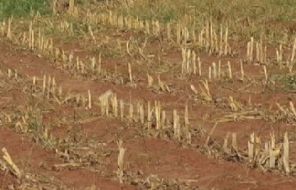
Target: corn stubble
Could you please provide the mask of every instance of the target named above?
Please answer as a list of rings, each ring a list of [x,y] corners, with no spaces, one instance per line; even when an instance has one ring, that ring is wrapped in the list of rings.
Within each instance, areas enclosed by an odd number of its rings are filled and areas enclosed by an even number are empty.
[[[265,115],[268,111],[252,107],[251,98],[248,106],[237,97],[230,95],[219,98],[214,89],[216,85],[233,84],[238,81],[244,85],[251,81],[257,83],[248,72],[251,66],[260,66],[260,78],[264,87],[268,88],[274,86],[272,64],[274,63],[282,70],[293,75],[293,68],[295,63],[296,39],[290,44],[280,43],[274,50],[274,55],[269,55],[267,44],[261,36],[259,40],[252,36],[244,46],[243,59],[236,59],[237,52],[232,46],[230,32],[228,26],[214,23],[211,18],[205,21],[198,29],[189,27],[180,21],[164,23],[156,19],[141,19],[137,17],[123,15],[114,11],[95,13],[88,11],[83,21],[87,29],[85,34],[92,44],[100,44],[96,26],[100,25],[123,31],[143,32],[145,39],[156,38],[170,46],[177,48],[182,60],[178,62],[178,71],[183,78],[195,80],[199,83],[190,82],[190,92],[193,98],[188,102],[201,103],[208,106],[222,107],[230,113],[221,119],[213,120],[214,126],[205,134],[202,129],[196,130],[196,123],[192,121],[191,104],[186,102],[181,110],[178,106],[168,109],[166,104],[156,100],[140,100],[130,97],[129,101],[110,90],[98,96],[89,89],[85,94],[71,93],[65,93],[54,76],[44,75],[40,78],[34,76],[30,81],[29,88],[33,96],[55,102],[60,105],[65,104],[76,107],[82,107],[89,112],[95,112],[98,108],[101,117],[119,119],[128,126],[137,127],[146,135],[176,142],[191,148],[196,147],[196,137],[205,139],[205,143],[200,149],[208,155],[246,163],[252,167],[258,167],[266,171],[279,170],[288,175],[294,172],[294,165],[290,159],[290,141],[287,131],[280,140],[272,133],[269,140],[265,142],[255,133],[250,134],[249,140],[246,142],[247,150],[240,148],[240,133],[227,133],[222,144],[214,136],[215,131],[221,122],[236,121],[247,119],[270,119]],[[50,59],[57,68],[70,72],[74,77],[86,79],[102,79],[114,81],[118,78],[116,67],[113,73],[102,67],[102,51],[95,57],[82,58],[55,45],[55,40],[46,36],[33,20],[29,23],[25,32],[19,32],[15,30],[14,19],[10,18],[0,24],[1,36],[16,44]],[[125,41],[125,51],[121,50],[121,42],[118,43],[121,51],[136,62],[128,62],[125,66],[125,74],[120,75],[119,84],[127,84],[135,89],[142,86],[157,93],[169,94],[175,91],[175,84],[171,84],[159,74],[147,73],[147,83],[141,84],[142,79],[137,74],[136,64],[144,62],[149,64],[150,55],[144,51],[147,41],[140,48],[131,38]],[[117,167],[116,173],[119,183],[126,183],[128,174],[125,161],[126,151],[120,139],[117,144],[118,148]],[[295,124],[296,120],[296,113],[294,105],[291,100],[287,106],[276,103],[278,113],[269,116]],[[22,173],[12,160],[6,149],[2,149],[3,158],[0,162],[1,168],[7,169],[18,178],[22,177]],[[69,0],[69,6],[66,15],[76,18],[82,13],[74,0]],[[64,21],[57,27],[71,36],[74,32],[72,23]],[[8,79],[25,80],[15,70],[7,69],[7,75]],[[28,131],[24,122],[19,121],[14,126],[24,132]],[[53,13],[58,14],[56,7],[58,1],[54,0],[52,5]],[[216,56],[215,61],[207,62],[207,56]],[[44,138],[50,138],[48,132],[44,131]],[[169,72],[174,75],[174,70]]]

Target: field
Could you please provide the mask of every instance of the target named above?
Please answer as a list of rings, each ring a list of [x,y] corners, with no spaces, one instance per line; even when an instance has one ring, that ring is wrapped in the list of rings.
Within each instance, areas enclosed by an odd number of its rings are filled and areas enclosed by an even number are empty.
[[[109,190],[117,189],[198,190],[293,190],[296,185],[296,37],[296,6],[293,0],[222,0],[218,1],[172,0],[127,0],[123,1],[109,0],[0,0],[0,190],[62,189]]]

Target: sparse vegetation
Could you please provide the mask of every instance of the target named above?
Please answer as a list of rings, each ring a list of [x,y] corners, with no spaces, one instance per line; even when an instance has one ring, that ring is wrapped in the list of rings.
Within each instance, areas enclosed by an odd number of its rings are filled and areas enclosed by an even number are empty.
[[[82,1],[69,0],[61,1],[0,1],[0,95],[0,149],[0,188],[19,189],[130,189],[227,189],[258,188],[281,189],[283,182],[285,189],[294,189],[296,182],[295,140],[294,129],[296,124],[295,93],[295,66],[296,40],[292,24],[296,6],[290,1],[260,1],[254,0],[214,1],[172,0]],[[2,175],[8,178],[1,182]],[[250,172],[245,172],[246,166]]]
[[[48,0],[0,0],[0,20],[2,20],[9,17],[26,17],[35,12],[36,14],[37,10],[41,15],[45,14],[50,13],[50,1]]]

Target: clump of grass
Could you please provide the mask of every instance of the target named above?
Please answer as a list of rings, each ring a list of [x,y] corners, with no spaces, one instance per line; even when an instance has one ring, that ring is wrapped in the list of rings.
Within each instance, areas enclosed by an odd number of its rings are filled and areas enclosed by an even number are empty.
[[[273,80],[274,80],[284,89],[288,91],[290,91],[295,92],[296,90],[296,75],[292,74],[293,75],[278,75],[272,76]]]
[[[50,1],[48,0],[0,0],[0,20],[4,19],[5,18],[13,16],[14,17],[25,17],[30,15],[30,13],[34,11],[34,12],[38,11],[41,14],[46,14],[50,12],[51,11],[50,6]]]
[[[233,1],[225,0],[216,1],[214,0],[201,1],[191,0],[138,0],[125,6],[116,7],[116,9],[124,15],[129,15],[143,19],[154,20],[158,20],[162,22],[173,22],[177,20],[181,21],[186,20],[186,15],[196,19],[187,25],[200,26],[203,21],[210,19],[215,23],[220,23],[228,25],[229,29],[235,37],[245,37],[246,39],[252,36],[259,38],[261,34],[264,34],[273,42],[283,38],[287,32],[293,34],[296,30],[294,23],[296,15],[296,5],[294,0],[231,0]]]

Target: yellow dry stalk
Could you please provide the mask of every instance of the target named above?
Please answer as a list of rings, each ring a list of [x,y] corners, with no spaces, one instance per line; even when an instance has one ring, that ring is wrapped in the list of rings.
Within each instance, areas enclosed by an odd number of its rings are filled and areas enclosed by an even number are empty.
[[[132,72],[131,64],[129,63],[128,62],[128,67],[129,81],[131,83],[133,83],[133,79]]]
[[[187,73],[189,73],[187,74],[191,73],[191,66],[190,68],[191,60],[191,50],[187,50],[186,53],[186,70],[185,68],[186,72]]]
[[[7,36],[6,37],[10,40],[12,40],[12,25],[11,27],[13,18],[11,16],[8,20],[7,32]]]
[[[221,23],[220,26],[220,33],[219,48],[219,54],[218,52],[219,56],[223,55],[224,51],[223,53],[223,28]]]
[[[294,62],[296,50],[296,39],[295,37],[293,45],[292,50],[290,61],[291,64],[295,63]]]
[[[182,55],[182,59],[181,72],[183,75],[186,71],[187,57],[186,51],[187,52],[186,48],[182,48],[181,51]]]
[[[197,73],[196,59],[196,54],[193,50],[192,52],[192,63],[191,61],[193,68],[193,74],[196,75]]]
[[[145,32],[148,36],[150,33],[150,24],[146,19],[144,26],[145,24],[144,28],[145,26]]]
[[[214,43],[213,38],[213,34],[214,30],[213,32],[213,26],[212,19],[210,19],[208,24],[210,25],[208,25],[209,29],[209,49],[211,52],[211,48],[215,45],[213,45]]]
[[[46,75],[44,75],[43,78],[43,84],[42,89],[43,95],[45,95],[46,89]]]
[[[260,51],[261,53],[260,48],[260,44],[257,42],[255,42],[255,49],[256,47],[255,52],[256,53],[255,56],[256,59],[254,59],[258,62],[260,62]]]
[[[110,24],[112,23],[113,15],[113,13],[110,9],[107,19],[107,23]]]
[[[228,142],[230,133],[228,132],[227,131],[225,138],[224,136],[223,149],[224,153],[228,153],[229,155],[230,151],[228,147]]]
[[[52,78],[52,83],[51,90],[50,90],[53,95],[55,95],[56,89],[56,85],[57,87],[55,77]]]
[[[176,25],[176,40],[177,44],[181,44],[181,27],[179,23]]]
[[[102,70],[102,55],[100,51],[99,56],[98,65],[98,69],[97,69],[99,74],[101,74]]]
[[[111,96],[111,101],[112,111],[114,115],[115,118],[119,117],[118,116],[118,100],[116,95],[112,95],[114,96]]]
[[[170,88],[169,90],[168,84],[167,86],[163,81],[161,81],[159,74],[157,78],[158,80],[158,85],[160,89],[160,90],[170,92]]]
[[[40,50],[42,49],[41,39],[42,37],[40,28],[38,28],[38,32],[37,41],[37,49]]]
[[[219,52],[219,50],[218,37],[216,33],[217,32],[213,32],[213,47],[212,48],[214,52]]]
[[[33,81],[32,79],[33,83],[32,81],[33,86],[36,86],[37,82],[36,84],[36,76],[33,76]]]
[[[196,32],[194,28],[193,27],[191,32],[193,44],[196,45],[197,43],[197,41]]]
[[[18,73],[16,69],[14,72],[14,79],[17,80],[18,78]]]
[[[248,142],[248,156],[249,162],[253,162],[255,158],[255,147],[256,145],[255,140],[256,136],[255,138],[255,133],[252,133],[250,136],[250,140]]]
[[[6,33],[6,21],[2,21],[1,25],[0,23],[0,28],[1,36],[3,36],[4,37]]]
[[[8,78],[11,78],[12,77],[12,73],[11,69],[8,69],[7,74]]]
[[[176,139],[180,139],[180,130],[179,121],[179,117],[177,112],[178,111],[174,109],[173,112],[173,124],[174,136]]]
[[[54,57],[57,59],[59,59],[60,53],[60,49],[58,48],[54,48]]]
[[[41,36],[40,43],[40,50],[41,52],[45,52],[47,50],[47,46],[46,48],[44,38],[45,37]],[[47,41],[47,40],[46,39],[46,41]]]
[[[151,129],[152,121],[152,114],[153,114],[150,101],[148,101],[147,104],[147,127],[149,131]]]
[[[157,19],[155,22],[155,35],[158,36],[160,35],[161,28],[160,23]]]
[[[140,20],[139,22],[140,30],[144,30],[145,28],[145,24],[144,23],[145,21],[144,20]]]
[[[213,134],[215,130],[218,125],[217,121],[212,128],[211,130],[210,130],[205,142],[205,146],[208,146],[210,141],[211,137]]]
[[[120,119],[123,120],[124,118],[124,104],[123,100],[121,100],[119,101],[120,113]]]
[[[216,79],[218,78],[217,67],[215,62],[212,63],[213,73],[213,78]]]
[[[132,28],[132,21],[131,17],[128,17],[127,20],[127,26],[130,31]]]
[[[48,41],[48,48],[47,48],[50,53],[53,54],[54,49],[53,40],[51,37]]]
[[[33,39],[32,41],[33,26],[33,22],[31,21],[29,25],[29,30],[28,37],[29,37],[28,41],[29,39],[28,43],[29,49],[32,49],[33,45],[32,44]]]
[[[160,102],[155,101],[154,110],[156,122],[156,128],[157,130],[161,129],[161,107]]]
[[[25,45],[27,40],[27,37],[26,32],[23,32],[21,43],[21,45]]]
[[[280,153],[279,149],[276,149],[275,142],[275,137],[274,133],[272,133],[270,138],[271,138],[268,148],[269,148],[268,154],[269,152],[269,167],[271,168],[275,168],[276,160]]]
[[[263,56],[262,54],[262,59],[263,61],[261,62],[266,63],[267,63],[267,46],[265,46],[264,49]]]
[[[166,116],[166,112],[167,111],[163,110],[161,112],[161,124],[162,128],[165,128],[166,126],[166,120],[167,120]]]
[[[60,50],[62,51],[62,60],[64,68],[67,62],[67,56],[65,55],[65,51],[64,50]]]
[[[71,52],[68,57],[68,63],[69,69],[73,63],[73,61],[74,57],[72,52]]]
[[[255,141],[254,152],[256,154],[254,154],[256,158],[257,158],[260,152],[261,148],[261,141],[260,137],[255,135],[255,139],[254,143]]]
[[[237,154],[239,150],[237,142],[237,134],[236,133],[232,133],[232,148]]]
[[[229,60],[227,63],[228,71],[228,76],[230,80],[231,78],[231,81],[233,77],[232,73],[231,64]]]
[[[130,47],[130,41],[129,39],[126,43],[126,50],[128,55],[131,56],[132,56],[130,49],[129,45]]]
[[[184,123],[186,131],[186,136],[188,141],[190,139],[187,137],[191,137],[190,132],[189,126],[190,127],[189,117],[188,104],[185,105],[184,118]]]
[[[200,57],[197,58],[198,66],[198,72],[199,76],[202,76],[202,65]]]
[[[6,163],[10,170],[16,177],[20,179],[22,176],[22,172],[20,170],[13,161],[6,148],[2,148],[3,157],[2,157],[3,159]]]
[[[109,103],[109,96],[105,95],[106,93],[104,94],[99,97],[99,101],[101,110],[101,114],[104,115],[108,116],[109,109],[108,111]]]
[[[20,132],[26,133],[28,130],[28,126],[19,121],[15,123],[15,127],[16,129],[22,131]],[[0,161],[1,163],[1,159]]]
[[[123,141],[121,140],[119,140],[118,143],[117,142],[119,152],[117,160],[118,170],[118,176],[120,183],[123,183],[124,166],[124,158],[126,150],[127,149],[123,147]]]
[[[240,108],[237,104],[237,102],[235,102],[232,96],[229,96],[229,105],[231,109],[231,110],[235,112],[239,110]]]
[[[276,57],[277,63],[282,63],[283,59],[283,55],[282,52],[283,54],[282,50],[283,52],[282,47],[282,43],[281,45],[280,43],[279,48],[276,48]]]
[[[213,67],[209,66],[208,73],[208,80],[211,81],[212,79],[212,68]]]
[[[78,71],[79,73],[80,67],[80,61],[78,55],[76,58],[76,71]]]
[[[251,37],[250,46],[250,61],[253,61],[253,57],[254,47],[254,39],[255,38]]]
[[[184,118],[184,120],[185,124],[184,122],[185,126],[187,126],[188,127],[190,123],[189,122],[189,115],[188,108],[188,104],[185,105]]]
[[[198,93],[198,92],[194,85],[191,84],[190,87],[191,89],[194,93],[196,96]]]
[[[190,34],[187,27],[184,27],[182,30],[183,37],[182,35],[183,39],[183,45],[186,45],[190,38]]]
[[[134,120],[135,122],[139,122],[140,118],[140,102],[138,101],[136,101],[135,105],[135,109]]]
[[[201,85],[199,85],[201,92],[201,96],[207,101],[212,101],[212,97],[210,93],[209,84],[208,86],[208,82],[207,80],[203,81],[205,80],[201,81]]]
[[[62,86],[59,86],[58,91],[58,97],[61,98],[63,94]]]
[[[167,30],[167,39],[170,40],[171,40],[172,36],[171,38],[171,23],[167,23],[166,27],[167,25],[166,30],[167,28],[166,32]]]
[[[210,49],[210,22],[208,21],[206,22],[205,31],[205,44],[204,44],[206,48],[207,51],[211,50]]]
[[[288,115],[288,112],[277,102],[276,101],[276,105],[281,112],[285,115]]]
[[[217,68],[218,72],[217,70],[217,76],[219,80],[221,77],[221,60],[219,60],[218,63],[218,70]]]
[[[204,41],[204,34],[205,32],[204,27],[199,34],[198,37],[198,45],[201,47],[203,47],[205,42],[204,43],[205,39]]]
[[[266,84],[268,81],[268,75],[266,66],[264,64],[263,68],[265,79]]]
[[[283,150],[283,161],[284,169],[287,175],[288,174],[291,172],[289,161],[289,143],[288,134],[286,131],[284,135]]]
[[[135,30],[139,30],[140,28],[140,22],[138,17],[134,19],[134,28]]]
[[[145,116],[144,105],[141,103],[140,102],[139,109],[139,115],[141,124],[144,124],[145,122]]]
[[[92,109],[92,99],[91,92],[92,91],[88,90],[88,109]]]
[[[92,39],[96,45],[96,38],[93,32],[91,25],[88,25],[88,30]]]
[[[118,15],[117,21],[118,27],[121,29],[125,28],[124,27],[124,19],[122,15],[120,15],[119,17]]]
[[[109,98],[105,99],[105,114],[108,118],[109,116]]]
[[[48,76],[47,85],[47,96],[48,100],[50,97],[50,93],[51,85],[52,81],[51,76]]]
[[[245,76],[243,64],[242,60],[241,59],[240,64],[241,77],[241,81],[244,81]]]
[[[247,44],[247,60],[251,62],[252,60],[253,62],[253,58],[254,44],[254,39],[252,36],[251,39]]]
[[[128,116],[129,121],[133,121],[134,117],[134,107],[132,103],[131,102],[130,100],[129,107],[129,118]]]
[[[82,74],[86,73],[86,67],[84,62],[82,61],[78,62],[80,63],[80,68],[79,66],[80,70],[81,75]]]
[[[153,81],[154,81],[152,77],[153,76],[151,76],[147,73],[148,89],[149,88],[153,86]]]

